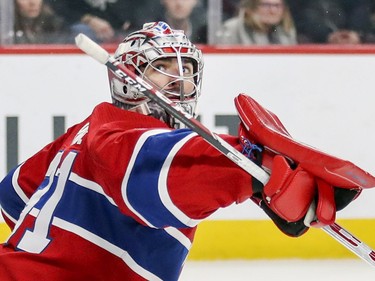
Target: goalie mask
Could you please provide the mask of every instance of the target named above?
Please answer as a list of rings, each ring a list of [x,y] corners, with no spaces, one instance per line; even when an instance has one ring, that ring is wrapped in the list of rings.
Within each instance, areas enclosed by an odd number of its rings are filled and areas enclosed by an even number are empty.
[[[200,95],[203,66],[202,53],[196,46],[192,44],[186,36],[183,31],[171,29],[168,24],[161,22],[154,22],[150,23],[146,23],[141,30],[134,32],[127,36],[124,40],[118,47],[115,53],[115,58],[129,69],[149,83],[170,99],[179,104],[184,111],[194,116],[196,115],[196,107],[198,98]],[[173,128],[178,128],[182,127],[180,123],[157,104],[149,99],[135,87],[118,78],[110,69],[108,73],[113,104],[121,108],[152,116],[163,121]]]

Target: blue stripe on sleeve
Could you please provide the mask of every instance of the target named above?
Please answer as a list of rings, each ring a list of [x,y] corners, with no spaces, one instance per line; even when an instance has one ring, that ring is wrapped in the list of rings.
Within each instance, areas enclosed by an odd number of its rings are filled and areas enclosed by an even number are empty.
[[[177,143],[190,134],[192,134],[191,130],[184,129],[182,130],[175,130],[170,132],[153,135],[148,137],[139,151],[127,183],[126,190],[126,195],[129,202],[134,209],[144,218],[155,227],[159,227],[172,226],[178,228],[188,227],[175,217],[164,205],[160,199],[160,195],[158,191],[159,179],[162,167],[168,155]]]

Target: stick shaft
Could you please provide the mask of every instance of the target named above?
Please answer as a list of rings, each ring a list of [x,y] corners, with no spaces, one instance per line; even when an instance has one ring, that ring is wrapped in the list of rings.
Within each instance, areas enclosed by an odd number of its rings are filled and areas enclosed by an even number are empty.
[[[375,252],[367,245],[354,236],[342,227],[336,223],[332,223],[334,224],[323,227],[323,230],[329,235],[335,239],[360,258],[365,261],[370,265],[375,266]]]

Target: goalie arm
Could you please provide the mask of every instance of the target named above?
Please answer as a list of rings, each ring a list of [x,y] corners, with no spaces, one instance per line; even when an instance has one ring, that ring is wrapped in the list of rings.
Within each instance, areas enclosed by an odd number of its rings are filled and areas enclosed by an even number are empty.
[[[142,79],[133,73],[123,65],[116,63],[114,59],[101,47],[86,36],[81,34],[76,37],[76,43],[78,47],[98,61],[114,71],[119,78],[126,79],[131,79],[131,81],[135,86],[140,88],[145,95],[157,103],[169,113],[175,117],[191,129],[197,133],[209,143],[225,155],[231,160],[260,181],[261,183],[266,184],[269,179],[269,174],[248,159],[205,127],[191,116],[182,112],[177,104],[174,103],[151,86]],[[328,233],[342,244],[359,256],[367,261],[369,261],[363,257],[363,253],[361,249],[352,249],[350,241],[341,241],[336,234],[329,232]],[[375,261],[371,261],[373,265],[375,265]]]

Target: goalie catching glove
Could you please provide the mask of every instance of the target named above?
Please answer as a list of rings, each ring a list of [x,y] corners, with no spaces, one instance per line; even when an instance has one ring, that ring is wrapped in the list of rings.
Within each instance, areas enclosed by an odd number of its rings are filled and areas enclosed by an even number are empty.
[[[268,183],[263,184],[253,184],[253,201],[259,204],[281,230],[289,236],[298,236],[305,233],[309,226],[320,227],[334,223],[337,211],[345,207],[360,194],[363,188],[370,188],[375,186],[375,178],[350,162],[332,156],[294,140],[287,131],[276,115],[264,108],[248,96],[241,94],[234,100],[241,121],[239,135],[245,147],[249,142],[262,145],[263,150],[258,161],[262,168],[271,173]]]

